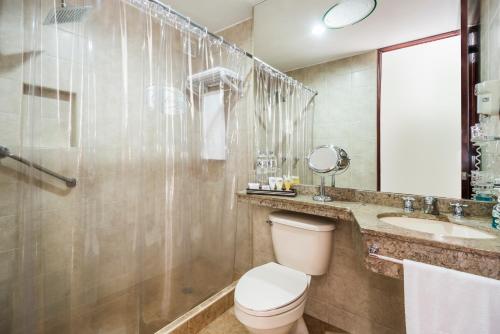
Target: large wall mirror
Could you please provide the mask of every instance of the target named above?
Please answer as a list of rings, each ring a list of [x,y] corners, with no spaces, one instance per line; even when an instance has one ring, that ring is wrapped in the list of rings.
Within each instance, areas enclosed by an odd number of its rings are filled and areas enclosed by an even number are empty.
[[[479,114],[474,89],[476,83],[500,79],[499,5],[496,1],[450,0],[435,1],[431,0],[410,1],[392,0],[267,0],[254,7],[254,51],[257,56],[280,70],[318,91],[315,101],[312,140],[313,146],[334,145],[346,149],[351,159],[351,169],[335,180],[337,187],[485,200],[492,199],[496,178],[500,178],[500,162],[496,161],[499,154],[496,138],[499,137],[498,107],[493,106],[493,112]],[[351,14],[351,20],[344,20]]]

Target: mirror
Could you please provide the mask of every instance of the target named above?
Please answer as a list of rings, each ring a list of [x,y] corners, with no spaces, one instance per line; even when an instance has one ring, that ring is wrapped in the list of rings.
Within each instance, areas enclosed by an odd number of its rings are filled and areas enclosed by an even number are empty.
[[[498,43],[488,31],[499,31],[497,7],[486,6],[479,12],[480,1],[468,0],[451,0],[437,1],[363,0],[364,10],[357,19],[355,5],[348,20],[336,22],[335,8],[349,8],[349,0],[268,0],[255,5],[253,23],[254,55],[318,92],[314,100],[312,147],[323,147],[310,156],[310,167],[321,173],[321,167],[331,167],[337,157],[329,150],[330,145],[340,146],[350,153],[351,167],[337,181],[336,187],[470,199],[493,200],[494,184],[500,182],[500,161],[496,141],[473,143],[469,129],[479,122],[494,137],[500,136],[499,110],[487,115],[479,114],[473,89],[476,83],[500,78],[498,53],[493,57],[485,51],[492,45],[498,50]],[[478,185],[471,181],[470,175],[483,174],[486,183]],[[318,184],[322,179],[314,178],[313,183]]]
[[[329,196],[325,195],[325,175],[332,175],[332,184],[334,184],[335,175],[344,173],[348,168],[350,164],[350,160],[346,151],[338,147],[331,145],[323,145],[314,149],[308,156],[308,166],[313,172],[320,175],[320,194],[313,196],[314,201],[329,202],[333,199]]]

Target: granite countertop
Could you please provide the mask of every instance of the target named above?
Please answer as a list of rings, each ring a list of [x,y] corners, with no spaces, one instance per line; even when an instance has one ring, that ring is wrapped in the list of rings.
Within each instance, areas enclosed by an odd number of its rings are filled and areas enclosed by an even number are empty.
[[[237,194],[240,201],[262,206],[317,215],[337,219],[342,223],[350,222],[356,223],[361,235],[361,250],[364,255],[367,267],[373,271],[395,277],[402,278],[402,269],[394,264],[368,256],[368,246],[376,244],[379,248],[379,254],[399,259],[409,259],[447,267],[493,278],[500,279],[500,232],[491,228],[489,217],[478,217],[468,216],[461,219],[454,219],[450,213],[439,216],[450,222],[475,228],[497,237],[493,239],[468,239],[442,236],[401,228],[384,222],[379,219],[377,215],[390,213],[396,215],[412,217],[420,213],[406,215],[401,208],[368,203],[344,201],[337,201],[324,203],[314,201],[310,194],[290,197],[248,195],[243,191]]]

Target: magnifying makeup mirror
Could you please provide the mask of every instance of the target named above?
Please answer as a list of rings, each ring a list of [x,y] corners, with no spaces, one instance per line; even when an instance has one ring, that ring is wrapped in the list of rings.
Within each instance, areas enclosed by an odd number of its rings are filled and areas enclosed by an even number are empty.
[[[331,145],[323,145],[315,148],[308,156],[308,164],[310,169],[321,177],[320,194],[313,196],[314,201],[329,202],[333,200],[330,196],[325,195],[325,176],[330,175],[338,175],[344,173],[348,168],[350,164],[350,159],[346,151],[338,147]]]

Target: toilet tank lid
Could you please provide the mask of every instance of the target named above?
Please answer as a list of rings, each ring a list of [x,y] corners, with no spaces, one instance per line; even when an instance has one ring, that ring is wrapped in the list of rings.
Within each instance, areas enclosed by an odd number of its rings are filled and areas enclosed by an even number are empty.
[[[295,213],[282,211],[277,211],[279,212],[274,212],[269,215],[269,220],[273,223],[285,225],[308,230],[321,232],[326,231],[331,231],[335,229],[335,225],[332,221],[325,218],[316,216],[299,213]]]

